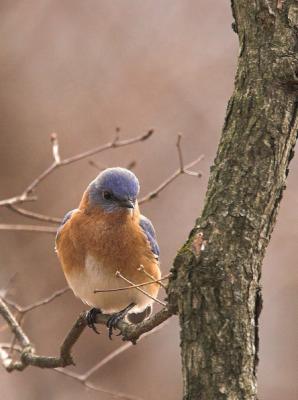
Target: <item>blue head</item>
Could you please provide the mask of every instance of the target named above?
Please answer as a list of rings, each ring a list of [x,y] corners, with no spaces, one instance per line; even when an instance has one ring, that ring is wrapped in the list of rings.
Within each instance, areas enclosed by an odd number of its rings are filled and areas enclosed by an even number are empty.
[[[139,182],[136,176],[130,171],[127,169],[118,167],[116,168],[109,168],[100,173],[95,180],[91,182],[88,189],[89,193],[89,201],[91,206],[100,206],[105,212],[112,212],[127,209],[132,209],[134,208],[139,190]]]

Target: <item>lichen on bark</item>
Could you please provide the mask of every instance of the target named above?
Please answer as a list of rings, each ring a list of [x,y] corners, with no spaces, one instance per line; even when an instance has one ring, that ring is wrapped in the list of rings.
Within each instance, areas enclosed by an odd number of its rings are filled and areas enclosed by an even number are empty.
[[[223,399],[236,400],[257,399],[256,369],[258,358],[258,318],[262,303],[260,282],[262,261],[275,223],[279,206],[285,186],[289,162],[293,156],[298,126],[297,108],[298,58],[298,11],[297,2],[293,0],[283,1],[280,9],[280,2],[266,0],[249,1],[243,0],[232,0],[232,9],[240,47],[234,92],[229,102],[221,138],[215,161],[212,167],[202,214],[197,220],[188,240],[178,254],[175,260],[168,292],[170,303],[177,307],[181,325],[181,346],[184,392],[184,400],[218,400]],[[201,251],[194,245],[199,235],[206,241]]]

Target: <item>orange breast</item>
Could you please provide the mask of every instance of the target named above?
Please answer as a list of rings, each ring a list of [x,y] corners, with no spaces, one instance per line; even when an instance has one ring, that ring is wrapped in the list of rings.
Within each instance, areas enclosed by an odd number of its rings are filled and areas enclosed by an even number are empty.
[[[86,268],[86,260],[87,256],[91,257],[96,260],[103,270],[101,276],[105,277],[106,282],[99,281],[96,288],[106,287],[109,281],[114,287],[117,281],[119,287],[128,286],[120,277],[115,280],[116,271],[120,271],[122,275],[131,281],[136,284],[148,281],[148,277],[138,269],[142,264],[145,270],[156,279],[160,279],[160,272],[158,263],[153,254],[146,236],[139,224],[139,211],[137,206],[133,214],[128,213],[127,210],[111,213],[105,213],[98,209],[90,209],[84,205],[78,211],[73,214],[71,218],[62,228],[60,232],[56,247],[65,275],[68,280],[75,274],[83,276]],[[157,296],[159,284],[152,284],[145,287],[146,291],[153,296]]]

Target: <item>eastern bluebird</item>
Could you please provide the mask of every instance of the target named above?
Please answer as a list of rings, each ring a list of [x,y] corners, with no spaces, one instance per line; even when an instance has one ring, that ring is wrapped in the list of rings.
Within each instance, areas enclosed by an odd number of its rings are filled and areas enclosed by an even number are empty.
[[[119,320],[127,316],[128,321],[135,323],[140,322],[150,315],[153,300],[136,289],[131,289],[113,292],[94,293],[94,289],[103,289],[120,288],[128,284],[115,275],[117,271],[134,284],[139,284],[150,280],[144,273],[137,269],[142,265],[145,271],[157,280],[161,277],[158,258],[159,252],[155,231],[150,220],[144,216],[140,214],[137,199],[139,191],[139,182],[136,176],[129,170],[118,167],[105,169],[89,185],[84,193],[78,208],[71,211],[66,214],[58,231],[56,239],[56,249],[67,281],[76,296],[92,308],[88,313],[88,325],[97,331],[94,325],[96,314],[102,312],[111,315],[107,323],[110,338]],[[142,288],[154,298],[158,297],[159,283],[151,283]]]

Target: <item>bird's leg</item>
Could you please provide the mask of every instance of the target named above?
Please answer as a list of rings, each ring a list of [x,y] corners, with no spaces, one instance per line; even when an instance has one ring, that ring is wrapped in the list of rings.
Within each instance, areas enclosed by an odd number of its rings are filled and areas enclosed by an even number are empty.
[[[95,333],[99,334],[101,333],[97,330],[95,325],[96,321],[96,316],[97,314],[101,314],[101,310],[96,308],[93,308],[89,310],[86,317],[87,321],[87,324],[89,328],[93,328],[92,329]]]
[[[113,329],[116,329],[117,327],[118,322],[123,319],[130,310],[137,304],[133,303],[132,303],[127,306],[127,307],[120,311],[111,315],[106,324],[109,330],[109,338],[112,339]]]

